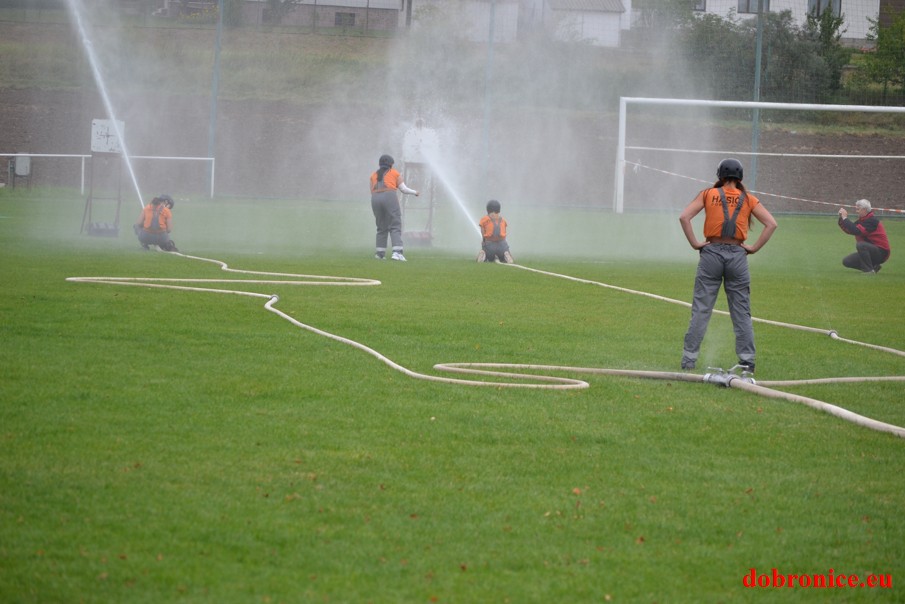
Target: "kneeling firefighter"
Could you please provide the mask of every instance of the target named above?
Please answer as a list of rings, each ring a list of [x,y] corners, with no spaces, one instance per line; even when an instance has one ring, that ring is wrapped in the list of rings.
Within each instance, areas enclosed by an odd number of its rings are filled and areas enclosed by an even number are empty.
[[[143,249],[148,250],[150,245],[155,245],[165,251],[178,251],[174,243],[170,238],[170,233],[172,229],[172,209],[175,203],[170,195],[162,195],[155,198],[143,208],[138,220],[133,227]]]

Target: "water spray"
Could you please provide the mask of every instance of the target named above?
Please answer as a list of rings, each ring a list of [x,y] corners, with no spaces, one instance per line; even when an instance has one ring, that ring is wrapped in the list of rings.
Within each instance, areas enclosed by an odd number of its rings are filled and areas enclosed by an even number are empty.
[[[124,137],[118,121],[102,75],[100,71],[100,63],[96,55],[93,44],[88,35],[82,19],[82,13],[86,11],[80,0],[68,0],[67,5],[76,25],[89,62],[94,80],[99,91],[108,116],[111,121],[122,150],[123,158],[141,206],[145,206]]]
[[[467,220],[479,235],[481,235],[481,231],[477,220],[470,215],[465,204],[452,185],[451,180],[442,167],[443,164],[438,159],[429,149],[422,149],[434,174],[438,177],[452,197],[456,204]]]

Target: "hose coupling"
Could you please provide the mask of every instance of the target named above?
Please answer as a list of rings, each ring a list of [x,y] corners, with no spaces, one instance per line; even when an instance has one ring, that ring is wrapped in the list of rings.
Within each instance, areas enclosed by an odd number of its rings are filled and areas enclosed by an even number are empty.
[[[729,371],[730,376],[729,381],[736,379],[752,384],[756,384],[753,373],[749,371],[747,367],[739,364],[732,367]]]
[[[738,376],[732,376],[721,368],[715,368],[709,367],[707,373],[704,374],[703,379],[704,382],[714,384],[723,387],[729,387],[731,379]]]
[[[744,365],[737,365],[728,371],[730,376],[729,381],[736,380],[740,380],[744,382],[748,382],[750,384],[757,384],[754,380],[754,374],[748,370],[748,368]]]

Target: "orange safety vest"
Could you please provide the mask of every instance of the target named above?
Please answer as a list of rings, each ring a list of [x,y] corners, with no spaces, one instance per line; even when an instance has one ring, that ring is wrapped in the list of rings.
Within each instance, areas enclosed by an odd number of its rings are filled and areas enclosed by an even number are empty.
[[[370,177],[370,189],[372,193],[382,192],[388,190],[397,190],[399,181],[401,180],[401,174],[393,168],[390,168],[384,175],[382,183],[378,183],[376,170]]]
[[[170,228],[171,210],[162,204],[149,204],[143,208],[143,217],[142,226],[144,230],[153,233],[168,232]]]
[[[721,189],[726,199],[726,209],[725,213],[720,188],[706,189],[703,193],[703,197],[705,213],[705,220],[703,233],[705,238],[718,238],[727,237],[722,233],[726,212],[731,217],[737,214],[734,234],[730,238],[746,241],[748,231],[750,214],[759,201],[756,197],[746,192],[740,209],[739,202],[743,191],[725,186]]]
[[[506,232],[507,222],[499,214],[495,218],[488,215],[486,215],[480,220],[479,225],[481,229],[484,240],[498,242],[506,239]]]

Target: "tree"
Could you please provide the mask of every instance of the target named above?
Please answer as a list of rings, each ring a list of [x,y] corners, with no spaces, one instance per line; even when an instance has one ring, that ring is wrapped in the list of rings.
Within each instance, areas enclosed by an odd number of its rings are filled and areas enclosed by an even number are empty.
[[[770,13],[765,19],[762,94],[762,99],[779,102],[812,102],[821,103],[830,101],[833,93],[839,86],[839,72],[834,73],[821,51],[820,43],[809,35],[807,28],[796,26],[790,11],[784,11],[779,13]]]
[[[905,10],[894,17],[889,27],[880,27],[879,20],[869,19],[871,26],[866,39],[875,43],[875,51],[864,54],[864,74],[869,81],[881,84],[882,88],[882,102],[886,102],[890,87],[905,87]]]
[[[846,31],[843,27],[845,20],[845,14],[836,15],[829,7],[825,7],[819,14],[816,10],[808,14],[803,34],[816,44],[820,55],[829,69],[828,78],[829,89],[833,92],[838,91],[842,85],[842,74],[843,68],[851,58],[852,50],[842,46],[841,41],[842,34]]]
[[[780,102],[828,102],[839,86],[844,53],[840,43],[839,24],[836,20],[816,21],[812,29],[797,26],[790,11],[763,13],[762,25],[763,52],[761,70],[761,100]],[[675,60],[683,60],[693,68],[690,77],[705,94],[709,91],[718,98],[733,100],[750,100],[753,96],[756,42],[758,23],[756,19],[739,19],[733,12],[727,19],[711,14],[699,16],[682,28]]]
[[[673,28],[678,24],[686,24],[694,18],[694,7],[698,0],[636,0],[631,8],[639,14],[639,27],[649,31],[655,32]]]
[[[687,81],[693,90],[692,96],[699,98],[712,97],[733,100],[750,100],[753,92],[754,50],[753,39],[744,30],[744,26],[737,21],[734,11],[726,18],[710,13],[697,16],[676,32],[676,40],[672,45],[675,51],[668,59],[670,74],[678,74],[679,81],[669,83],[670,90],[681,90],[682,81]]]

